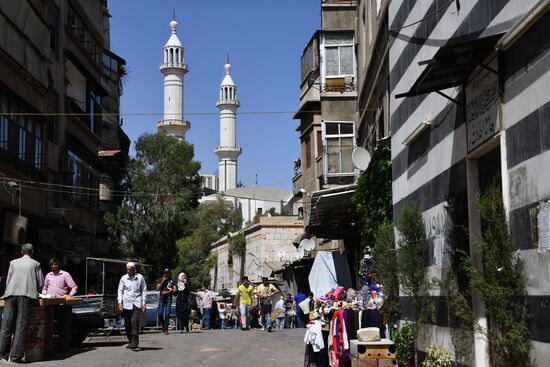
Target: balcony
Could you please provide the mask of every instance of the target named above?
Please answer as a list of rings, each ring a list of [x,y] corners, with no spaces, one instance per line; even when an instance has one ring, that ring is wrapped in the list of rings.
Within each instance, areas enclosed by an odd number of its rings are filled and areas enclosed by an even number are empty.
[[[66,100],[66,111],[73,116],[85,126],[95,135],[101,139],[101,122],[102,124],[101,108],[96,103],[95,108],[96,113],[92,115],[82,110],[79,105],[75,103],[73,99],[67,96],[65,100]]]

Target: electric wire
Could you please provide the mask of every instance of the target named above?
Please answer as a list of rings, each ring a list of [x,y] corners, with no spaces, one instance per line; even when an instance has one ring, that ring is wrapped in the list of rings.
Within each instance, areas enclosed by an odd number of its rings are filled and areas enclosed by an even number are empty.
[[[8,181],[17,181],[20,188],[30,189],[49,192],[88,196],[101,196],[100,189],[80,186],[66,185],[43,182],[24,180],[13,178],[4,177],[3,180]],[[135,192],[123,190],[109,190],[109,196],[122,198],[135,197],[157,197],[174,196],[176,195],[189,198],[202,198],[208,196],[201,193],[184,193],[178,194],[173,192],[169,193],[139,192]],[[224,197],[248,200],[255,200],[274,203],[280,203],[285,200],[277,200],[257,198],[223,193],[217,193],[220,197]],[[36,185],[50,186],[59,187],[57,188],[33,186],[29,183]]]
[[[447,9],[446,8],[452,3],[458,1],[456,0],[451,0],[440,8],[427,15],[423,18],[419,20],[409,24],[400,27],[390,28],[389,27],[388,31],[399,31],[399,30],[407,28],[422,22],[442,11]],[[459,6],[456,7],[459,8]]]

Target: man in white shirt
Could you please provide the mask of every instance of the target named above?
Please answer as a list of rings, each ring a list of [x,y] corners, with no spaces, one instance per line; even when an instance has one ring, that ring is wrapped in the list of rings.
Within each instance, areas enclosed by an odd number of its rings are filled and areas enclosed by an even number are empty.
[[[139,320],[141,312],[145,312],[146,296],[146,284],[143,276],[136,271],[136,264],[129,261],[126,265],[127,274],[122,276],[119,283],[117,300],[118,304],[118,311],[124,315],[124,319],[126,334],[130,342],[126,347],[133,350],[139,349]]]

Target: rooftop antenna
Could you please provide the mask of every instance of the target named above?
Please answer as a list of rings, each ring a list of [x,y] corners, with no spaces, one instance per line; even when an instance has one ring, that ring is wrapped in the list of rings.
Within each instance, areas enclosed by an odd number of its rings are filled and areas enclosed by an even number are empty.
[[[173,8],[173,20],[176,20],[175,8]]]
[[[255,183],[257,187],[258,185],[258,174],[256,174],[256,180]]]
[[[226,64],[229,64],[229,53],[227,53],[226,56]]]

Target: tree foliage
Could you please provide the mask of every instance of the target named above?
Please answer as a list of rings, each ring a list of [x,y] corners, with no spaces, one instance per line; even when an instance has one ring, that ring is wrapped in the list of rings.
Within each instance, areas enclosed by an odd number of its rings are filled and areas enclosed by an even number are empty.
[[[212,243],[216,241],[241,227],[242,217],[231,209],[222,198],[218,198],[218,200],[205,202],[200,205],[194,214],[190,219],[190,225],[193,229],[191,233],[177,242],[178,256],[178,270],[186,273],[193,288],[197,288],[210,282],[210,269],[216,265],[217,261],[216,256],[210,253]]]
[[[374,261],[373,266],[378,282],[384,286],[384,290],[386,297],[382,310],[389,318],[390,322],[397,322],[400,316],[399,305],[399,279],[395,267],[397,263],[397,258],[395,248],[395,242],[394,229],[391,224],[386,224],[381,226],[376,233],[375,238],[375,244],[372,253]]]
[[[482,225],[481,235],[476,239],[476,249],[481,259],[481,269],[477,267],[471,257],[465,260],[464,265],[470,276],[470,286],[481,298],[485,303],[485,307],[489,316],[489,327],[487,334],[490,344],[490,354],[492,365],[496,367],[513,366],[530,366],[529,354],[531,345],[528,324],[529,319],[526,298],[526,281],[524,275],[523,263],[515,249],[507,222],[506,213],[501,194],[501,188],[495,184],[479,196],[477,204],[479,209]]]
[[[105,214],[105,221],[109,234],[124,256],[141,260],[151,265],[153,273],[159,273],[161,268],[174,266],[176,259],[176,241],[188,231],[189,215],[197,205],[200,192],[201,178],[198,173],[201,164],[194,160],[193,146],[186,142],[158,133],[160,134],[145,134],[139,137],[135,144],[136,156],[129,162],[127,174],[123,183],[127,190],[127,194],[118,210],[115,214]]]
[[[392,223],[392,185],[391,158],[389,146],[381,146],[374,154],[367,170],[358,180],[356,189],[353,198],[360,221],[361,239],[364,247],[374,245],[376,233],[380,226]]]
[[[404,207],[397,227],[400,233],[400,238],[398,242],[398,249],[399,249],[397,270],[401,287],[404,294],[410,297],[416,313],[416,339],[421,328],[432,321],[433,315],[435,311],[433,302],[429,294],[430,284],[428,277],[428,244],[425,232],[425,225],[420,210],[414,206]]]

